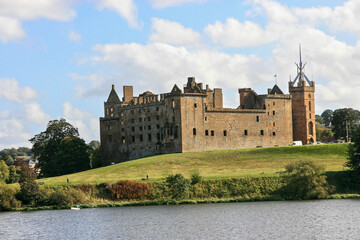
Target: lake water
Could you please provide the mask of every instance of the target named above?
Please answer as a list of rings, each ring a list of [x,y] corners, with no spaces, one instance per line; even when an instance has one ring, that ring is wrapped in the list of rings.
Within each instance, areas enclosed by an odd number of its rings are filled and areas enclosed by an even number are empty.
[[[15,212],[0,213],[0,239],[252,239],[256,240],[261,239],[360,239],[360,200],[323,200],[319,201],[290,201],[213,204],[133,207],[83,209],[79,211],[69,210],[62,210],[23,212],[19,214]]]

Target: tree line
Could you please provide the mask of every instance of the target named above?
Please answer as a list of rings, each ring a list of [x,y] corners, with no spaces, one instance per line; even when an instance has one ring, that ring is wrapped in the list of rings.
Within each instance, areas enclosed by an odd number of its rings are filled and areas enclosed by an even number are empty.
[[[360,125],[360,111],[350,108],[341,108],[334,111],[329,109],[325,110],[321,115],[316,115],[316,129],[317,139],[322,142],[329,142],[333,141],[337,139],[341,139],[347,141],[349,141],[355,137],[356,130]]]

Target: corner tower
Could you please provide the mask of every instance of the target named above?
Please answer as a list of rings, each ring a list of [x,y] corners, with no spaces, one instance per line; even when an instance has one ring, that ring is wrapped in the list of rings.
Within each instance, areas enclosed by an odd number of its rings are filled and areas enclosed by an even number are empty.
[[[297,75],[294,80],[289,82],[289,92],[292,96],[292,107],[293,129],[293,141],[302,141],[302,144],[308,144],[312,143],[316,141],[315,122],[315,106],[314,101],[315,85],[314,81],[310,81],[304,72],[305,64],[302,63],[301,54],[301,46],[299,46],[300,63],[296,64],[297,68]]]

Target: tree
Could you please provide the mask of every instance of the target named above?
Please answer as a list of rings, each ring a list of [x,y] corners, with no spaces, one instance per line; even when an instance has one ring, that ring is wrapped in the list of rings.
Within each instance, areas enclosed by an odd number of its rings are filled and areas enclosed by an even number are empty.
[[[53,156],[54,161],[57,166],[56,175],[61,175],[73,173],[90,169],[89,147],[88,147],[83,139],[76,137],[65,137],[60,143],[57,150]]]
[[[97,140],[92,140],[89,144],[90,147],[95,148],[96,148],[100,147],[100,142]]]
[[[12,164],[13,160],[13,159],[10,155],[5,152],[1,151],[3,152],[0,152],[0,160],[6,161],[5,162],[8,166]]]
[[[8,180],[9,176],[9,168],[5,162],[6,161],[0,160],[0,182],[4,182]]]
[[[97,147],[90,150],[90,158],[91,168],[96,168],[101,167],[101,151],[100,147]]]
[[[322,125],[323,123],[324,125],[324,119],[319,115],[315,115],[315,119],[316,123],[318,123]]]
[[[319,165],[312,161],[303,161],[299,161],[289,164],[284,168],[286,168],[286,172],[289,178],[288,184],[285,188],[285,194],[293,198],[308,199],[325,198],[331,189],[331,187],[327,183],[326,176],[322,175],[321,174],[325,167]]]
[[[169,190],[170,195],[173,199],[177,199],[178,200],[184,197],[188,191],[190,185],[190,181],[180,174],[172,175],[171,173],[166,179],[166,184]]]
[[[358,173],[360,173],[360,127],[357,127],[353,135],[352,142],[348,147],[348,160],[345,164],[345,166],[349,167],[352,170]]]
[[[333,111],[329,109],[325,110],[321,115],[322,119],[323,118],[325,126],[328,127],[331,125],[333,117]]]
[[[349,138],[350,137],[352,137],[352,133],[354,128],[356,124],[357,114],[352,108],[344,108],[342,109],[338,109],[334,111],[333,116],[332,124],[333,126],[334,137],[337,139],[341,138],[346,139],[347,133],[346,129],[348,129]]]
[[[27,163],[23,161],[19,161],[19,165],[21,169],[20,179],[19,183],[20,187],[20,191],[17,195],[17,198],[26,204],[32,204],[36,203],[39,197],[40,190],[38,185],[35,180],[36,178],[36,174],[33,169],[30,169]]]
[[[84,165],[89,164],[88,154],[84,153],[83,149],[85,149],[83,139],[78,138],[79,134],[77,128],[74,127],[64,119],[54,120],[49,122],[45,131],[34,136],[30,141],[33,145],[32,150],[34,154],[34,157],[38,159],[37,169],[40,169],[40,177],[48,177],[60,175],[69,172],[73,172],[73,169],[67,169],[73,167],[77,170],[81,169],[85,169]],[[72,149],[72,154],[66,148]],[[74,161],[78,161],[75,164]]]
[[[318,141],[325,142],[329,142],[334,141],[334,135],[330,128],[328,128],[318,123],[316,123],[316,138]]]
[[[21,168],[18,166],[11,165],[10,167],[9,165],[9,177],[7,181],[8,184],[15,183],[19,182],[20,178]]]

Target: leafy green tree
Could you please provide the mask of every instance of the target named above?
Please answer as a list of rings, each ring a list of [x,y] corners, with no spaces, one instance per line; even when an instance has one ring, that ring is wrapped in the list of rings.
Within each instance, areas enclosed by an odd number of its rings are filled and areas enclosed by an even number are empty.
[[[8,184],[15,183],[19,182],[20,178],[20,175],[21,171],[20,167],[12,165],[10,166],[9,167],[9,177],[7,181]]]
[[[360,173],[360,127],[357,127],[353,135],[352,142],[348,147],[348,160],[345,165],[355,172]]]
[[[333,117],[333,112],[334,114],[333,110],[328,109],[324,111],[321,115],[321,116],[323,119],[325,126],[328,127],[331,125]]]
[[[73,173],[90,169],[89,147],[88,147],[83,139],[76,137],[65,137],[60,143],[56,151],[53,156],[53,159],[57,167],[55,175],[61,175]]]
[[[332,124],[333,128],[334,136],[337,139],[341,138],[346,139],[347,134],[346,132],[346,128],[348,128],[348,133],[350,138],[351,137],[352,139],[352,134],[353,130],[356,125],[357,113],[351,108],[344,108],[342,109],[338,109],[334,111],[333,116]]]
[[[13,158],[8,154],[7,153],[2,151],[1,153],[0,151],[0,160],[6,161],[5,162],[8,166],[11,165],[12,161],[13,163]]]
[[[286,168],[286,172],[289,178],[288,184],[285,188],[285,195],[293,198],[306,199],[310,199],[325,198],[331,189],[326,180],[326,176],[322,175],[322,171],[324,170],[324,167],[319,165],[312,161],[305,160],[303,161],[299,161],[289,164],[284,168]]]
[[[100,146],[100,142],[97,140],[92,140],[89,144],[90,147],[95,148],[99,148]]]
[[[26,204],[33,204],[37,202],[39,196],[40,190],[38,185],[35,180],[36,178],[36,174],[33,169],[30,169],[27,163],[23,161],[20,162],[22,163],[18,163],[21,169],[20,179],[19,183],[20,187],[20,191],[17,195],[17,198]]]
[[[323,124],[324,124],[324,119],[319,115],[315,115],[315,119],[316,123]]]
[[[21,206],[21,202],[15,199],[16,190],[15,188],[6,184],[2,182],[0,182],[0,211],[5,210],[9,210],[12,208],[17,208]]]
[[[166,185],[169,191],[171,198],[179,200],[180,199],[184,198],[188,192],[190,184],[190,181],[180,174],[175,174],[177,175],[170,174],[166,179]]]
[[[319,141],[323,142],[327,142],[334,141],[334,135],[331,129],[324,126],[318,123],[316,123],[316,139]]]
[[[6,161],[0,160],[0,182],[4,182],[8,180],[9,176],[9,168],[5,162]]]
[[[55,176],[70,172],[73,172],[73,169],[67,169],[74,167],[78,171],[79,169],[84,170],[86,169],[85,165],[88,166],[90,162],[88,154],[83,151],[86,147],[82,139],[78,138],[79,134],[77,128],[74,127],[64,119],[54,120],[49,122],[45,131],[34,136],[30,141],[33,145],[32,149],[34,156],[38,161],[36,168],[40,169],[40,177],[48,177]],[[73,153],[71,154],[66,148],[72,149]],[[78,159],[76,164],[73,162]]]
[[[90,150],[90,156],[91,168],[96,168],[101,167],[101,151],[100,146],[95,148],[94,148]]]

